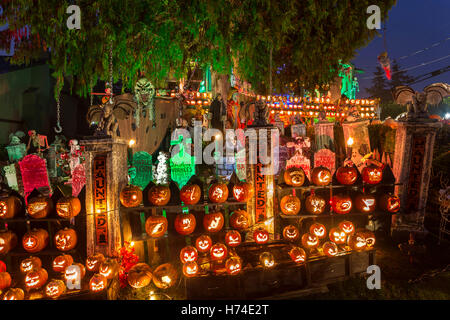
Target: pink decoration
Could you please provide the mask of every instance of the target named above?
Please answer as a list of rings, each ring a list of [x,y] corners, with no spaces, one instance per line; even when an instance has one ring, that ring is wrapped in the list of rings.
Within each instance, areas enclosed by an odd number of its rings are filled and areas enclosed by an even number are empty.
[[[72,176],[72,196],[77,197],[86,183],[85,168],[84,164],[79,164],[74,168]]]
[[[38,189],[40,188],[47,187],[49,191],[49,196],[52,193],[47,172],[46,161],[38,156],[33,154],[24,157],[22,161],[19,161],[19,165],[21,174],[24,193],[24,197],[26,202],[29,195],[34,189]]]
[[[334,174],[335,168],[335,153],[328,149],[322,149],[315,153],[314,158],[314,167],[324,166],[325,167],[329,169],[330,169],[331,173]]]

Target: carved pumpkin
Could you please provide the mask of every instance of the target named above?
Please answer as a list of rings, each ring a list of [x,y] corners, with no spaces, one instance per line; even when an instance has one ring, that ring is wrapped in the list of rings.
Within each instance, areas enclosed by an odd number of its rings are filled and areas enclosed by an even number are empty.
[[[0,291],[4,290],[5,289],[10,287],[11,285],[12,279],[9,273],[7,272],[0,272]]]
[[[9,288],[5,293],[3,297],[3,300],[24,300],[25,295],[23,290],[20,288]]]
[[[111,258],[107,258],[100,264],[99,273],[104,276],[108,279],[111,279],[118,275],[119,269],[119,265],[116,259]]]
[[[80,200],[76,197],[65,197],[58,200],[56,206],[56,211],[58,215],[59,216],[63,218],[68,218],[67,219],[75,217],[80,213],[81,209],[81,204]]]
[[[375,210],[376,206],[376,197],[370,194],[365,194],[359,193],[355,198],[355,206],[358,211],[362,213],[371,213]]]
[[[210,255],[212,260],[223,260],[227,258],[228,252],[227,248],[224,244],[220,243],[217,243],[213,245],[210,250]]]
[[[64,278],[67,282],[76,283],[82,280],[86,274],[86,270],[83,264],[79,263],[75,263],[67,267],[64,272]]]
[[[333,242],[328,241],[323,244],[322,249],[323,251],[326,256],[331,257],[336,256],[338,252],[338,248],[336,244]]]
[[[40,258],[38,257],[32,256],[30,257],[25,259],[21,261],[20,266],[20,271],[25,274],[26,273],[33,270],[38,269],[40,269],[42,266],[42,262]]]
[[[0,231],[0,254],[6,254],[11,250],[15,248],[17,244],[17,237],[15,233],[10,230],[6,230],[8,231]]]
[[[207,235],[200,235],[196,240],[196,247],[198,251],[202,253],[209,252],[211,248],[212,244],[212,239]]]
[[[196,248],[192,246],[187,246],[183,248],[182,248],[180,252],[180,259],[182,263],[193,262],[197,261],[198,257],[198,253]]]
[[[153,282],[156,287],[162,289],[167,289],[171,287],[177,283],[178,277],[178,273],[175,267],[173,267],[171,263],[166,263],[159,266],[154,270],[153,277]]]
[[[293,262],[300,264],[305,263],[307,256],[305,250],[299,247],[294,247],[289,251],[289,255]]]
[[[65,293],[66,289],[66,287],[65,283],[61,280],[54,279],[47,283],[47,284],[45,288],[45,293],[47,297],[54,299],[56,299]]]
[[[321,239],[325,238],[327,234],[326,232],[326,228],[323,224],[319,223],[316,222],[311,225],[309,230],[310,234],[312,234],[316,236],[320,239]]]
[[[153,238],[157,238],[161,237],[166,233],[168,226],[168,221],[166,217],[162,216],[149,216],[146,221],[145,225],[145,229],[148,235]]]
[[[222,183],[215,183],[210,186],[208,193],[209,199],[214,203],[222,203],[226,201],[227,201],[229,193],[227,185]]]
[[[238,183],[234,185],[232,191],[234,199],[239,202],[247,202],[253,196],[254,192],[254,190],[253,185],[247,182],[238,182]]]
[[[150,189],[148,193],[148,199],[153,205],[158,206],[163,206],[167,204],[170,200],[171,194],[169,187],[160,185],[156,185],[151,188]]]
[[[28,200],[27,209],[28,214],[33,218],[37,219],[44,218],[50,213],[53,208],[53,204],[52,200],[48,197],[44,196],[37,196],[39,197],[35,197]]]
[[[357,232],[354,234],[350,235],[348,240],[348,244],[352,250],[359,251],[363,250],[366,248],[367,244],[366,240],[364,236],[361,232]]]
[[[142,288],[150,284],[151,282],[152,276],[151,269],[149,265],[145,263],[137,263],[129,269],[128,274],[127,280],[129,285],[132,287],[137,289]]]
[[[87,257],[86,262],[86,269],[89,271],[94,272],[98,272],[101,264],[105,259],[104,255],[101,253],[97,253]]]
[[[308,213],[313,214],[320,214],[324,212],[326,206],[326,202],[325,199],[318,195],[313,192],[306,198],[305,203],[305,207]]]
[[[331,202],[333,211],[339,214],[345,214],[350,212],[352,208],[352,201],[350,197],[351,196],[343,195],[336,195],[332,197]]]
[[[319,239],[316,235],[308,233],[304,233],[306,234],[303,234],[301,241],[304,248],[312,249],[318,247],[319,243]]]
[[[77,243],[77,235],[75,230],[70,228],[65,228],[63,229],[58,231],[55,235],[54,239],[55,247],[59,250],[65,252],[69,251],[75,248],[75,247]]]
[[[47,271],[43,268],[33,270],[27,273],[25,277],[25,286],[29,289],[38,289],[44,286],[48,279],[48,275]]]
[[[53,269],[55,272],[64,273],[67,267],[68,267],[74,263],[73,258],[71,255],[67,254],[63,254],[58,256],[53,260]]]
[[[21,203],[20,199],[14,196],[8,196],[8,197],[1,199],[0,200],[0,218],[5,219],[11,219],[15,217],[20,211],[22,207],[22,203]]]
[[[365,183],[373,185],[381,182],[383,175],[382,176],[383,170],[383,169],[374,165],[370,165],[363,168],[362,173],[361,171],[362,178]]]
[[[358,175],[357,170],[355,167],[351,166],[345,166],[337,169],[336,174],[336,178],[340,184],[345,185],[351,185],[355,183],[357,179]]]
[[[376,242],[375,234],[371,231],[367,230],[363,230],[365,231],[359,233],[364,237],[366,241],[366,247],[369,248],[373,248]]]
[[[91,292],[95,293],[103,291],[107,286],[107,282],[108,280],[105,276],[98,273],[92,276],[89,283],[89,288]]]
[[[300,167],[291,167],[284,172],[284,179],[286,184],[292,186],[298,187],[303,185],[305,180],[305,174],[302,168]]]
[[[355,232],[355,228],[353,223],[350,221],[343,221],[339,223],[338,227],[348,235],[350,235],[354,233]]]
[[[331,172],[328,168],[321,166],[314,168],[311,173],[311,179],[313,183],[314,184],[318,186],[325,186],[329,184],[332,180],[332,176]]]
[[[199,271],[199,269],[198,264],[194,261],[190,261],[192,262],[188,262],[183,265],[183,274],[187,277],[193,277],[197,275]]]
[[[227,232],[225,236],[225,242],[228,246],[232,247],[236,247],[240,245],[241,243],[241,236],[239,232],[235,230],[231,230]]]
[[[269,240],[269,233],[266,229],[262,228],[257,228],[253,233],[253,237],[256,243],[259,244],[264,244],[268,242]]]
[[[345,244],[345,243],[347,239],[347,235],[344,231],[339,228],[331,228],[329,234],[329,239],[333,242],[337,244]]]
[[[275,260],[273,255],[269,252],[264,252],[260,254],[259,259],[260,263],[263,267],[264,268],[271,268],[275,266]]]
[[[32,229],[32,230],[28,232],[23,236],[22,240],[23,248],[28,252],[32,253],[36,253],[42,251],[47,245],[49,241],[49,235],[47,231],[43,229]]]
[[[217,232],[221,230],[224,224],[224,217],[222,213],[220,212],[214,212],[212,213],[206,214],[203,219],[203,225],[206,231],[209,232],[213,233]]]
[[[240,258],[235,256],[234,256],[227,259],[225,265],[226,270],[229,275],[235,275],[239,273],[241,271],[242,267],[242,263]]]
[[[400,199],[397,195],[387,194],[383,194],[379,199],[379,205],[380,209],[386,212],[395,213],[399,211],[400,209]]]
[[[231,227],[237,230],[243,230],[248,228],[249,226],[249,219],[248,215],[246,211],[241,209],[238,209],[233,212],[230,218],[230,223]]]
[[[196,220],[194,215],[189,213],[190,214],[178,214],[175,219],[175,228],[178,233],[182,235],[186,235],[190,234],[195,230],[196,226]]]
[[[187,205],[193,205],[197,204],[200,200],[201,196],[201,190],[199,186],[195,184],[190,184],[192,185],[187,185],[183,186],[180,192],[180,198],[182,202]]]
[[[301,208],[301,203],[299,198],[293,195],[286,195],[281,199],[280,204],[281,210],[284,214],[289,215],[297,215],[299,212]]]
[[[300,233],[298,229],[298,228],[293,225],[289,225],[283,228],[283,237],[285,240],[293,242],[300,238]]]
[[[130,185],[126,185],[122,190],[120,193],[120,200],[121,204],[125,207],[135,207],[139,206],[142,202],[143,198],[143,194],[142,191],[139,186]]]

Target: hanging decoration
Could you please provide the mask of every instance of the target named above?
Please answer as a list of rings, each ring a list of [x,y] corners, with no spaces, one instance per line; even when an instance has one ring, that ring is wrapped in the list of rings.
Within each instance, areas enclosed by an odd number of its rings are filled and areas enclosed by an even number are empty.
[[[24,197],[27,203],[28,197],[33,190],[42,188],[47,190],[51,196],[52,192],[46,166],[45,160],[36,155],[26,155],[19,163],[20,171],[22,179]]]
[[[388,56],[388,54],[386,51],[382,53],[377,57],[378,61],[385,72],[386,78],[389,80],[393,79],[392,78],[391,71],[391,67],[390,60]]]
[[[134,117],[136,125],[139,128],[141,113],[144,119],[149,113],[149,120],[153,122],[153,127],[156,127],[156,121],[154,101],[155,92],[155,88],[151,82],[147,78],[143,77],[136,82],[134,89],[135,93],[135,98],[137,102],[137,108],[134,113]]]
[[[157,163],[156,171],[154,179],[156,180],[156,184],[163,185],[167,185],[168,183],[169,168],[168,165],[169,154],[165,152],[160,151],[157,158],[158,164]]]

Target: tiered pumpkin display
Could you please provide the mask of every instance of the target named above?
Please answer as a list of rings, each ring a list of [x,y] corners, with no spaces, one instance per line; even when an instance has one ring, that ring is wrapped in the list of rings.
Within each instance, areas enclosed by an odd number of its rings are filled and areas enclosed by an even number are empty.
[[[373,165],[369,165],[369,166],[364,167],[361,173],[363,181],[364,182],[372,185],[377,184],[381,182],[383,177],[383,169],[384,168]]]
[[[253,233],[253,238],[257,244],[264,244],[268,242],[269,240],[269,232],[265,229],[261,227],[259,228],[257,228]]]
[[[28,214],[33,218],[38,219],[44,218],[48,216],[48,215],[53,209],[53,202],[49,197],[41,195],[41,196],[34,197],[28,200],[27,209]]]
[[[239,273],[241,271],[242,267],[242,262],[240,258],[235,256],[234,256],[227,259],[225,265],[226,270],[229,275],[235,275]]]
[[[236,247],[240,245],[242,240],[241,236],[239,232],[235,230],[230,230],[226,233],[225,238],[225,242],[228,246],[232,247]]]
[[[338,249],[337,245],[333,242],[328,241],[323,244],[322,249],[324,254],[329,257],[333,257],[333,256],[337,255],[338,251]]]
[[[203,224],[204,228],[207,232],[214,233],[215,233],[221,230],[224,224],[224,217],[222,213],[220,212],[211,212],[213,213],[205,214],[205,215],[203,219]]]
[[[25,295],[23,290],[20,288],[9,288],[5,293],[3,296],[3,300],[11,300],[9,301],[16,300],[24,300]]]
[[[355,183],[357,181],[358,175],[357,169],[353,166],[345,166],[338,168],[336,172],[336,178],[339,183],[343,185],[351,185]]]
[[[152,277],[151,269],[149,265],[145,263],[138,263],[133,266],[132,266],[128,272],[128,276],[127,278],[128,284],[132,287],[136,289],[142,288],[149,285],[151,283]]]
[[[234,199],[239,202],[247,202],[252,197],[254,193],[254,189],[253,185],[247,182],[238,182],[238,183],[234,185],[232,191]]]
[[[326,202],[324,198],[323,198],[319,195],[315,194],[314,190],[312,190],[310,195],[306,198],[305,203],[305,207],[307,212],[311,214],[322,214],[324,211],[326,206]]]
[[[38,228],[40,229],[33,229],[29,231],[23,236],[22,241],[23,248],[28,252],[32,253],[36,253],[42,251],[48,244],[49,240],[49,236],[48,232],[44,229]]]
[[[319,223],[316,222],[311,225],[309,230],[310,234],[312,234],[316,236],[320,239],[322,239],[326,237],[327,235],[326,231],[326,227],[323,224]]]
[[[215,183],[210,186],[210,187],[208,191],[208,195],[211,202],[216,203],[222,203],[226,201],[227,201],[229,193],[227,185],[223,183]]]
[[[55,247],[60,251],[66,252],[74,249],[77,244],[77,235],[75,230],[67,227],[61,230],[60,230],[55,234],[54,239]]]
[[[170,200],[171,196],[171,192],[169,187],[168,186],[160,185],[156,185],[152,187],[151,187],[149,191],[148,192],[148,199],[153,205],[158,206],[165,206]]]
[[[148,235],[153,238],[157,238],[161,237],[166,233],[168,226],[168,222],[167,218],[161,215],[162,216],[158,216],[154,215],[156,216],[149,216],[146,221],[145,225],[145,229]]]
[[[80,213],[81,209],[81,203],[79,199],[76,197],[70,196],[68,197],[64,197],[58,200],[56,206],[56,211],[58,215],[59,216],[63,218],[69,219],[75,217]]]
[[[359,192],[354,199],[354,204],[357,210],[362,213],[372,213],[376,208],[376,200],[375,196],[371,194],[360,193]]]
[[[293,225],[289,225],[283,228],[283,238],[288,241],[293,242],[299,239],[300,235],[298,228]]]
[[[305,250],[299,247],[293,247],[288,253],[290,257],[295,263],[300,264],[305,263],[306,261],[307,256]]]
[[[192,233],[195,230],[196,226],[196,219],[194,215],[190,213],[185,214],[183,213],[177,215],[174,222],[176,231],[180,234],[183,235],[188,235]]]
[[[355,232],[355,228],[353,223],[351,221],[347,221],[345,220],[341,222],[340,222],[338,226],[338,227],[348,235],[350,235],[354,233]]]
[[[130,185],[126,185],[122,190],[120,193],[120,200],[121,204],[125,207],[135,207],[139,206],[142,202],[143,198],[143,194],[142,191],[139,186]]]
[[[301,239],[301,242],[304,248],[311,249],[317,248],[319,244],[319,239],[316,235],[308,233],[303,234],[303,235]]]
[[[20,271],[25,274],[26,273],[36,269],[38,269],[42,267],[42,262],[40,258],[38,257],[32,256],[30,257],[25,259],[21,261],[20,266]]]
[[[11,285],[12,279],[9,273],[7,272],[0,272],[0,291],[4,290],[5,289],[10,287]]]
[[[27,289],[38,289],[44,286],[48,279],[48,275],[47,271],[43,268],[39,268],[31,271],[26,274],[25,279],[25,285]]]
[[[193,277],[197,275],[199,271],[199,268],[197,262],[193,261],[192,262],[188,262],[184,264],[182,269],[183,273],[186,277]]]
[[[47,283],[47,284],[45,288],[45,295],[50,298],[55,299],[59,298],[62,295],[66,292],[66,286],[64,282],[64,281],[58,279],[54,279]]]
[[[333,242],[337,244],[345,244],[347,239],[347,235],[344,231],[339,228],[338,228],[334,227],[336,228],[331,228],[329,234],[329,239]]]
[[[72,256],[68,254],[62,254],[58,256],[53,260],[53,270],[56,272],[60,273],[64,273],[67,267],[68,267],[73,264],[74,261]]]
[[[246,211],[241,209],[236,209],[232,214],[230,218],[230,223],[231,227],[237,230],[243,230],[248,228],[250,224],[249,219],[249,217]]]
[[[352,208],[352,199],[347,195],[338,194],[340,195],[334,195],[331,200],[331,203],[333,211],[339,214],[346,214],[350,212]]]
[[[177,283],[178,278],[178,274],[177,270],[173,265],[169,263],[166,263],[159,266],[154,270],[152,279],[155,286],[160,289],[167,289],[173,286]]]
[[[332,176],[331,171],[327,168],[323,166],[319,166],[314,168],[311,173],[311,179],[312,183],[318,186],[326,186],[330,184],[332,180]]]
[[[86,270],[84,265],[80,263],[75,263],[65,269],[64,274],[64,279],[68,282],[76,283],[80,280],[83,279],[86,274]]]
[[[89,282],[89,288],[91,292],[95,293],[103,291],[107,286],[108,280],[104,275],[97,273],[91,277],[91,278]]]
[[[305,174],[304,170],[300,167],[291,167],[284,172],[284,180],[286,184],[291,186],[298,187],[303,185],[305,181]]]
[[[301,207],[301,203],[299,198],[294,195],[290,194],[282,197],[280,204],[281,211],[286,215],[297,215],[300,211]]]
[[[384,212],[394,213],[398,212],[400,209],[400,199],[397,195],[389,194],[384,194],[379,198],[378,205],[382,211],[386,211]]]
[[[104,255],[101,253],[97,253],[87,257],[86,262],[86,269],[91,272],[98,272],[100,268],[101,263],[106,259]]]
[[[265,268],[271,268],[275,266],[275,260],[273,254],[269,252],[262,252],[259,257],[259,261],[262,267]]]
[[[209,252],[211,248],[212,244],[212,239],[207,235],[200,235],[196,240],[196,247],[199,252],[204,253]]]
[[[357,232],[349,236],[348,240],[348,244],[351,249],[356,251],[360,251],[365,249],[367,245],[367,244],[366,240],[364,236],[361,232]]]
[[[116,259],[110,258],[106,258],[100,265],[99,269],[99,273],[104,276],[108,279],[111,279],[117,276],[119,272],[119,265]]]
[[[0,254],[6,254],[16,247],[18,240],[16,234],[10,230],[6,230],[8,231],[0,231]]]
[[[217,243],[211,246],[210,253],[211,259],[217,261],[225,260],[227,258],[228,252],[227,248],[224,244],[220,243]]]
[[[200,201],[201,197],[201,187],[196,184],[190,184],[182,187],[180,193],[180,200],[185,203],[183,204],[190,205],[194,205],[198,203]]]
[[[193,262],[197,261],[198,257],[198,253],[197,249],[193,246],[187,246],[183,248],[182,248],[180,252],[180,259],[183,264],[189,262]]]
[[[19,198],[16,197],[11,195],[5,198],[1,198],[0,201],[0,218],[3,219],[11,219],[15,217],[21,211],[22,207],[22,203]]]

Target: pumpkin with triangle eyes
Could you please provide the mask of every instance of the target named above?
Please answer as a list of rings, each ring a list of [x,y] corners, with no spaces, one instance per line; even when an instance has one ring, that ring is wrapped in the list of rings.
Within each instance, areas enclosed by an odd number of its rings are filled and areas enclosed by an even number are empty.
[[[355,198],[354,200],[355,206],[358,211],[362,213],[371,213],[375,210],[376,206],[376,199],[374,195],[368,194],[359,193]]]
[[[53,209],[53,202],[49,197],[43,196],[38,196],[32,198],[28,200],[27,209],[28,214],[33,218],[38,219],[45,218]]]
[[[314,184],[318,186],[325,186],[329,185],[332,179],[332,175],[330,170],[328,168],[321,166],[314,168],[311,173],[311,179],[313,183]]]
[[[338,226],[338,227],[348,235],[350,235],[354,233],[355,232],[355,228],[353,223],[351,221],[347,221],[345,220],[341,222],[340,222]]]
[[[151,187],[149,191],[148,192],[148,199],[153,205],[158,206],[165,206],[170,200],[171,196],[171,192],[169,187],[167,186],[160,185],[156,185],[152,187]]]
[[[71,218],[75,217],[80,213],[81,209],[81,204],[80,200],[76,197],[75,197],[69,196],[71,197],[64,197],[58,200],[56,206],[56,211],[58,215],[59,216],[63,218]]]
[[[140,205],[143,199],[143,195],[142,191],[139,186],[130,185],[126,185],[122,190],[120,193],[120,200],[121,204],[125,207],[136,207]]]
[[[89,282],[89,288],[91,292],[95,293],[103,291],[107,286],[108,280],[105,276],[98,273],[95,273],[91,278]]]
[[[45,285],[48,279],[48,275],[47,271],[43,268],[39,268],[41,269],[36,269],[31,271],[26,274],[25,279],[25,286],[29,289],[38,289]]]
[[[300,238],[300,233],[298,229],[298,228],[293,225],[289,225],[283,228],[283,237],[285,240],[293,242]]]
[[[194,215],[190,213],[188,214],[178,214],[175,219],[175,228],[178,233],[182,235],[186,235],[190,234],[195,230],[196,226],[196,220]]]
[[[101,264],[106,258],[105,257],[102,253],[97,253],[87,257],[86,262],[86,269],[89,271],[94,272],[98,272]]]
[[[3,219],[11,219],[15,217],[20,211],[22,208],[22,203],[19,198],[16,197],[11,195],[5,198],[1,198],[0,201],[0,218]]]
[[[20,271],[25,274],[26,273],[33,270],[38,269],[42,267],[42,262],[40,258],[35,256],[31,256],[31,257],[25,259],[21,261],[20,266]]]
[[[319,244],[319,239],[316,235],[308,233],[304,233],[306,234],[303,234],[301,241],[304,248],[310,249],[317,248]]]
[[[337,244],[345,244],[345,243],[347,239],[347,234],[342,230],[338,228],[331,228],[329,234],[329,239],[333,242]]]
[[[233,247],[239,246],[241,243],[241,236],[239,232],[235,230],[231,230],[227,232],[225,236],[225,242],[228,246]]]
[[[293,261],[298,264],[302,264],[302,263],[306,262],[307,256],[305,250],[299,247],[294,247],[289,251],[289,255],[292,260]]]
[[[400,199],[397,195],[389,194],[383,194],[379,199],[379,205],[380,209],[386,212],[393,213],[397,213],[400,209]]]
[[[197,275],[199,271],[199,268],[197,262],[193,261],[189,262],[186,262],[183,266],[183,274],[187,277],[193,277]]]
[[[186,185],[181,188],[180,195],[180,200],[186,204],[187,205],[193,205],[197,204],[200,200],[201,196],[201,191],[200,187],[196,184],[189,184],[191,185]]]
[[[196,247],[199,252],[204,253],[209,252],[212,245],[212,239],[207,235],[200,235],[196,240]]]
[[[261,227],[259,228],[257,228],[253,233],[253,237],[256,243],[259,244],[264,244],[268,242],[269,240],[269,232],[265,229]]]
[[[332,207],[333,211],[339,214],[345,214],[350,212],[352,208],[352,201],[350,197],[350,196],[340,194],[338,195],[334,195],[331,200]]]
[[[379,183],[382,181],[383,173],[383,169],[380,167],[373,165],[368,166],[364,167],[361,173],[363,181],[368,184],[374,185]]]
[[[282,212],[286,215],[297,215],[300,211],[301,207],[301,203],[299,198],[293,195],[287,195],[283,196],[280,202],[280,207]]]
[[[133,266],[132,266],[128,272],[128,276],[127,278],[128,284],[132,287],[136,289],[142,288],[150,284],[152,277],[151,269],[149,265],[145,263],[138,263]]]
[[[305,173],[301,167],[291,167],[284,172],[284,179],[286,184],[291,186],[298,187],[303,185],[305,181]]]
[[[359,251],[360,251],[365,249],[367,245],[367,242],[364,236],[361,232],[357,232],[349,236],[348,240],[348,244],[352,250]]]
[[[236,201],[241,202],[246,202],[253,196],[254,192],[254,190],[253,185],[247,182],[239,182],[233,186],[232,193]]]
[[[208,191],[209,199],[214,203],[222,203],[226,201],[227,201],[229,193],[227,185],[223,183],[215,183],[210,186],[210,187]]]
[[[311,225],[309,230],[310,234],[312,234],[316,236],[320,239],[321,239],[325,238],[327,234],[326,232],[326,228],[323,224],[319,223],[316,222]]]
[[[67,254],[63,254],[58,256],[53,260],[53,270],[56,272],[64,273],[67,267],[68,267],[74,263],[73,258],[71,255]]]
[[[180,259],[183,264],[189,262],[193,262],[197,261],[198,257],[198,253],[196,248],[192,246],[187,246],[183,248],[182,248],[180,252]]]
[[[336,174],[336,178],[339,183],[343,185],[351,185],[355,183],[358,177],[358,173],[356,168],[353,166],[345,166],[337,169]]]
[[[217,232],[221,230],[224,224],[224,217],[222,213],[220,212],[211,212],[213,213],[205,214],[205,215],[203,219],[203,225],[206,231],[209,232],[213,233]]]
[[[322,247],[323,252],[326,256],[331,257],[336,256],[338,252],[338,248],[336,244],[333,242],[327,241],[329,242],[325,242]]]
[[[249,217],[246,211],[241,209],[236,209],[232,214],[230,218],[230,223],[231,227],[237,230],[243,230],[248,228],[249,226]]]
[[[306,198],[305,203],[305,207],[308,213],[313,214],[320,214],[324,212],[326,205],[326,200],[319,195],[318,195],[313,192],[311,192],[311,194]]]
[[[161,216],[156,215],[154,216],[149,216],[146,221],[145,225],[145,229],[148,235],[153,238],[158,238],[163,236],[166,232],[168,227],[168,223],[167,218],[161,215]]]

